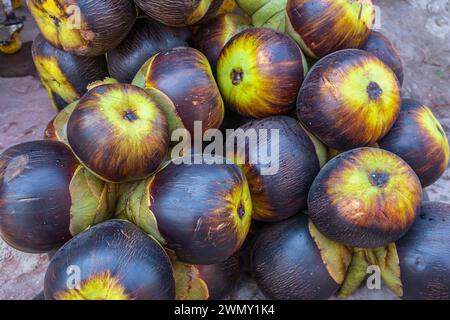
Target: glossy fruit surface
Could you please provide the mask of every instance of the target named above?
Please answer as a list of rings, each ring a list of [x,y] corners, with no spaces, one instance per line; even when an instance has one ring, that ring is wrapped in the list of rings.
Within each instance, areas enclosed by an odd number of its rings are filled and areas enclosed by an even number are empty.
[[[354,49],[350,49],[336,52],[324,58],[314,65],[307,77],[300,91],[297,102],[297,113],[304,126],[314,134],[329,147],[340,150],[345,150],[372,145],[385,136],[393,126],[400,111],[401,99],[398,81],[393,71],[380,60],[368,52]]]
[[[129,222],[120,220],[110,220],[94,227],[74,238],[61,248],[55,255],[51,261],[45,277],[44,286],[46,300],[160,300],[175,299],[175,287],[170,260],[160,245],[153,239]]]
[[[143,0],[135,0],[136,5],[144,11],[149,16],[169,26],[180,27],[206,22],[215,16],[223,4],[223,0]]]
[[[288,36],[267,28],[252,28],[242,32],[231,39],[224,48],[219,58],[217,70],[217,76],[219,85],[223,98],[232,110],[244,116],[256,118],[262,118],[277,115],[288,114],[295,106],[295,101],[306,71],[302,53],[298,47]]]
[[[424,188],[438,180],[447,168],[450,154],[448,138],[442,126],[433,114],[430,108],[423,104],[417,101],[409,99],[403,99],[402,104],[401,111],[398,119],[394,126],[387,136],[379,142],[381,147],[398,155],[412,167],[418,176]]]
[[[271,299],[288,300],[309,300],[328,299],[334,295],[339,288],[339,284],[331,274],[324,261],[328,262],[331,260],[324,260],[325,252],[321,254],[317,240],[312,235],[311,231],[315,231],[314,226],[309,223],[306,215],[300,214],[287,220],[267,226],[260,231],[254,243],[252,260],[254,277],[259,287],[266,296]],[[327,249],[332,249],[326,253],[338,257],[335,261],[339,261],[338,265],[342,268],[340,278],[343,278],[349,262],[347,249],[343,246],[325,240],[327,244]]]
[[[93,56],[103,55],[107,50],[116,46],[123,40],[131,29],[135,21],[137,13],[135,6],[132,1],[126,0],[113,0],[103,1],[81,0],[59,1],[61,0],[27,0],[27,5],[37,24],[44,38],[54,46],[62,50],[80,55]]]
[[[211,65],[214,75],[216,72],[217,64],[221,51],[232,37],[244,30],[250,27],[250,21],[244,16],[229,13],[231,14],[222,14],[206,24],[201,26],[195,37],[194,46],[206,56]]]
[[[148,60],[140,70],[133,81],[133,84],[143,88],[155,88],[165,93],[172,101],[174,105],[173,108],[165,108],[165,113],[168,119],[170,126],[170,131],[180,128],[185,128],[194,136],[194,121],[202,121],[203,132],[209,129],[219,128],[223,120],[224,114],[224,104],[207,59],[201,52],[195,49],[184,47],[179,47],[163,52],[157,54]]]
[[[401,277],[403,288],[403,298],[410,300],[448,300],[450,297],[450,279],[448,275],[450,274],[450,249],[448,245],[450,241],[450,205],[445,203],[433,202],[424,202],[421,207],[419,217],[405,237],[397,242],[397,250],[400,262]]]
[[[102,179],[113,182],[123,182],[132,180],[143,179],[155,171],[165,158],[169,146],[168,124],[159,102],[154,96],[142,89],[131,85],[123,84],[111,84],[96,87],[83,96],[70,117],[67,126],[67,138],[74,153],[87,168]]]
[[[58,101],[62,100],[64,106],[78,100],[87,90],[87,86],[94,81],[102,80],[108,76],[108,71],[105,56],[91,57],[84,57],[65,52],[54,47],[39,34],[33,43],[32,50],[33,60],[41,80],[55,101],[55,104],[59,105]]]
[[[419,179],[412,169],[399,157],[387,151],[373,148],[360,148],[343,153],[327,163],[317,177],[312,186],[308,198],[308,206],[311,219],[321,233],[332,240],[345,244],[352,247],[367,248],[382,247],[398,240],[407,232],[416,218],[422,195],[422,190]]]
[[[320,169],[319,161],[315,151],[314,145],[308,135],[295,119],[285,116],[279,116],[252,121],[239,128],[247,132],[259,132],[266,129],[268,138],[267,145],[263,143],[251,144],[247,141],[245,150],[238,151],[237,158],[248,180],[253,204],[253,218],[261,221],[272,222],[286,219],[306,208],[307,198],[309,189]],[[278,152],[269,165],[262,157],[266,149],[274,153]],[[265,171],[270,165],[274,172]]]
[[[237,165],[231,164],[212,164],[198,156],[187,157],[175,159],[166,164],[163,169],[153,176],[144,181],[135,184],[129,188],[117,209],[124,212],[125,216],[157,239],[176,254],[177,259],[182,263],[207,265],[219,263],[225,261],[240,249],[247,235],[250,226],[252,211],[252,206],[249,189],[246,178]]]
[[[123,83],[131,83],[135,75],[146,61],[155,54],[162,51],[176,47],[183,46],[188,46],[188,42],[192,36],[190,32],[187,28],[176,28],[168,27],[150,18],[143,17],[138,18],[133,28],[124,40],[116,47],[111,49],[107,52],[108,62],[108,67],[111,77],[112,77]]]
[[[288,0],[286,9],[287,13],[287,31],[290,35],[302,48],[305,53],[313,58],[323,57],[333,52],[344,49],[357,48],[361,48],[366,41],[371,31],[375,16],[375,10],[371,0]]]
[[[366,43],[361,49],[369,52],[373,54],[381,60],[393,70],[396,75],[398,79],[400,84],[402,84],[404,79],[403,65],[402,60],[399,53],[394,45],[386,36],[381,33],[376,31],[372,31]]]

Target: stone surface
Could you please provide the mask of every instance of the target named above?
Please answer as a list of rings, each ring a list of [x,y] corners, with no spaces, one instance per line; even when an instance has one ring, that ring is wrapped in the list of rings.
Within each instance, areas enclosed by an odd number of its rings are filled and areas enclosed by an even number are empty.
[[[450,0],[373,0],[379,8],[381,20],[381,31],[387,35],[398,48],[403,58],[405,69],[405,81],[402,95],[424,101],[430,105],[449,133],[450,126]],[[23,78],[0,79],[0,153],[13,144],[41,138],[45,126],[55,113],[43,87],[35,78],[30,76]],[[20,253],[9,247],[0,240],[0,299],[30,299],[41,291],[43,278],[48,259],[45,255],[32,255]],[[443,201],[450,201],[450,170],[437,183],[427,189],[432,200]],[[245,278],[239,289],[233,294],[232,298],[263,298],[252,280]],[[352,299],[394,299],[395,297],[385,289],[378,291],[371,291],[362,288]],[[24,42],[32,40],[38,32],[29,14],[26,27],[22,35]]]

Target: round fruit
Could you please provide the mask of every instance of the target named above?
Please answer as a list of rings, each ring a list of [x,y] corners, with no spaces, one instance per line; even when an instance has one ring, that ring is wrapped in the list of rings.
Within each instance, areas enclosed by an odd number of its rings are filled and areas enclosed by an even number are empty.
[[[422,190],[419,179],[412,169],[399,157],[387,151],[373,148],[359,148],[339,155],[325,165],[311,187],[308,199],[308,206],[311,219],[321,233],[333,240],[352,247],[367,248],[382,247],[398,240],[407,232],[416,218],[422,195]]]
[[[252,28],[242,32],[231,39],[224,48],[218,60],[217,75],[219,85],[223,98],[232,110],[244,116],[256,118],[262,118],[276,115],[287,114],[294,109],[297,95],[306,73],[302,52],[298,47],[288,36],[267,28]]]
[[[67,106],[56,115],[48,124],[44,133],[44,139],[47,140],[59,141],[64,143],[68,145],[67,132],[67,124],[70,117],[73,112],[79,101],[75,101]]]
[[[361,49],[369,52],[373,54],[381,60],[393,70],[397,77],[401,86],[403,82],[404,78],[403,68],[403,64],[400,55],[395,47],[391,41],[385,36],[381,33],[376,31],[372,31],[366,43]]]
[[[170,162],[160,171],[146,180],[132,185],[124,195],[117,210],[124,211],[124,215],[130,220],[160,241],[169,249],[175,252],[178,260],[185,263],[206,265],[218,263],[225,261],[240,249],[247,235],[251,221],[252,209],[250,194],[246,178],[237,165],[229,164],[212,164],[199,155],[175,159]]]
[[[449,162],[450,153],[448,140],[445,132],[438,120],[434,116],[430,108],[417,101],[409,99],[403,99],[400,115],[394,126],[387,136],[378,143],[381,147],[398,155],[412,167],[418,176],[424,188],[437,181],[446,170]]]
[[[230,293],[237,283],[239,276],[239,259],[236,254],[224,262],[211,265],[190,265],[174,261],[173,266],[176,285],[177,296],[176,300],[216,300],[223,299],[226,295]]]
[[[55,47],[62,50],[80,55],[93,56],[103,55],[108,50],[116,46],[123,40],[131,29],[135,21],[137,13],[136,9],[132,1],[128,0],[114,0],[102,1],[80,0],[63,1],[55,0],[27,0],[27,5],[37,24],[43,37]]]
[[[143,88],[155,88],[161,90],[171,99],[174,104],[174,108],[166,108],[165,112],[170,125],[170,131],[180,128],[186,128],[194,137],[194,121],[202,121],[203,133],[209,129],[219,128],[223,120],[224,114],[224,104],[207,59],[202,53],[194,49],[185,47],[180,47],[163,52],[157,54],[148,60],[140,70],[133,81],[133,84]]]
[[[116,182],[123,182],[145,178],[156,170],[164,159],[167,153],[169,144],[168,123],[158,99],[152,94],[140,88],[126,84],[111,84],[96,87],[83,96],[70,117],[67,126],[67,138],[74,153],[86,167],[99,177],[107,181]]]
[[[320,166],[314,145],[308,135],[295,119],[285,116],[279,116],[259,120],[251,121],[240,128],[250,135],[256,135],[262,130],[267,130],[267,146],[263,140],[258,143],[249,143],[249,139],[246,139],[246,148],[238,151],[237,156],[238,162],[246,176],[249,183],[253,206],[253,218],[260,221],[271,222],[283,220],[290,217],[306,208],[308,192],[310,187],[320,170]],[[272,154],[272,161],[269,165],[264,157],[265,153],[270,151],[279,154]],[[265,172],[270,164],[270,171]]]
[[[179,27],[204,23],[214,17],[222,6],[223,0],[134,0],[137,6],[143,10],[147,15],[164,24],[170,26]]]
[[[235,0],[239,6],[246,14],[250,16],[252,21],[252,25],[256,27],[268,27],[282,32],[286,32],[286,10],[287,0]]]
[[[5,151],[0,157],[0,234],[6,243],[19,250],[34,253],[40,253],[47,252],[58,247],[64,243],[72,236],[97,223],[109,218],[114,209],[115,201],[115,188],[98,180],[81,167],[69,148],[63,143],[52,141],[34,141],[15,146]]]
[[[450,279],[448,275],[450,274],[450,249],[448,245],[450,242],[450,204],[435,202],[424,202],[421,207],[419,216],[411,229],[406,236],[397,242],[397,248],[400,264],[400,272],[403,289],[403,298],[411,300],[446,300],[450,299]]]
[[[288,34],[300,45],[306,54],[314,58],[323,57],[333,52],[344,49],[357,48],[361,48],[365,43],[370,34],[375,17],[375,10],[371,0],[288,0],[286,9],[287,13],[287,17],[286,26]]]
[[[45,276],[44,285],[45,299],[50,300],[166,300],[175,298],[175,285],[169,258],[160,245],[153,239],[129,222],[120,220],[111,220],[95,226],[74,238],[62,247],[55,255],[51,261]]]
[[[373,145],[387,134],[394,124],[399,114],[401,102],[400,89],[396,75],[383,62],[371,54],[361,50],[349,49],[334,53],[324,58],[314,65],[304,82],[299,94],[297,104],[298,115],[304,126],[314,134],[329,147],[339,150],[348,150],[354,148]]]
[[[344,276],[350,261],[350,256],[345,247],[325,239],[317,233],[313,225],[309,223],[306,215],[300,214],[287,220],[267,226],[261,230],[254,243],[252,260],[254,277],[259,287],[266,296],[271,299],[288,300],[309,300],[328,299],[336,293]],[[326,255],[337,257],[340,270],[338,279],[331,271],[331,264],[327,264],[330,260],[326,260]],[[324,247],[319,248],[318,243],[326,243],[327,252],[323,251]]]
[[[82,95],[86,93],[88,84],[103,79],[108,76],[108,71],[105,56],[93,57],[83,57],[74,55],[55,48],[40,35],[33,41],[32,52],[33,60],[42,82],[55,102],[57,109],[61,109],[67,105],[81,98]],[[62,106],[58,101],[63,100]]]
[[[159,52],[172,48],[180,46],[188,46],[188,42],[191,36],[190,31],[186,28],[174,28],[163,25],[156,21],[149,18],[142,17],[137,20],[133,28],[124,40],[116,47],[107,51],[108,67],[111,76],[120,82],[125,83],[131,83],[134,77],[141,67],[150,57]]]
[[[206,56],[211,65],[214,74],[216,74],[217,64],[220,54],[222,50],[230,39],[242,31],[250,27],[250,22],[246,17],[235,14],[225,14],[217,17],[208,23],[201,26],[195,37],[194,46]]]

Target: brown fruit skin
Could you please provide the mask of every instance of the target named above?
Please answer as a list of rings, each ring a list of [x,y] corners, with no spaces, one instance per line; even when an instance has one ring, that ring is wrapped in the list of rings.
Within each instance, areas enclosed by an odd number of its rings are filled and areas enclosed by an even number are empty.
[[[58,247],[71,238],[69,229],[70,223],[70,215],[71,199],[69,187],[74,172],[79,164],[69,148],[63,143],[51,141],[35,141],[17,145],[6,150],[0,157],[0,235],[9,245],[21,251],[32,253],[42,253],[47,252]]]
[[[360,48],[365,42],[370,34],[372,22],[374,18],[374,9],[370,0],[354,0],[350,1],[334,0],[288,0],[286,9],[288,29],[292,28],[294,32],[300,36],[304,45],[309,50],[303,50],[309,55],[315,57],[323,57],[333,52],[344,49],[353,48]],[[348,8],[352,5],[357,5],[358,1],[360,5],[359,15]]]
[[[369,52],[373,54],[381,60],[393,70],[397,77],[401,86],[403,84],[404,76],[403,65],[401,57],[397,49],[394,45],[386,36],[381,33],[376,31],[372,31],[366,43],[361,49]]]
[[[137,11],[135,6],[131,0],[113,0],[103,1],[81,0],[67,0],[54,2],[54,0],[27,0],[27,5],[34,18],[38,23],[41,33],[51,44],[59,49],[79,55],[88,56],[97,56],[105,54],[107,50],[116,46],[123,40],[131,29],[136,19]],[[79,10],[80,17],[79,21],[73,20],[80,24],[80,28],[69,28],[71,20],[67,12],[74,12],[72,6],[76,6]],[[71,38],[76,34],[78,46],[69,45],[68,43],[62,43],[60,34],[65,32],[69,33],[69,29],[72,33]],[[54,12],[46,12],[43,6],[47,3],[54,3],[49,5],[55,10],[59,10],[57,17]],[[41,15],[47,18],[46,22],[40,23]],[[46,25],[50,19],[54,26],[50,26]]]
[[[414,170],[418,176],[424,188],[431,185],[439,179],[448,167],[450,153],[448,140],[445,132],[442,127],[434,117],[431,110],[426,106],[419,102],[411,99],[403,99],[402,104],[401,111],[398,119],[394,126],[386,137],[379,141],[380,147],[396,154],[408,163]],[[425,116],[427,120],[423,120]]]
[[[208,59],[211,65],[214,74],[216,74],[217,62],[221,52],[229,40],[240,32],[250,27],[250,22],[247,17],[235,14],[222,14],[206,24],[202,25],[196,35],[194,41],[194,47],[203,53]]]
[[[303,125],[329,147],[339,150],[349,150],[373,145],[387,134],[394,124],[400,111],[401,100],[400,89],[397,78],[391,69],[375,56],[365,51],[357,49],[347,49],[330,54],[316,63],[307,76],[300,90],[297,101],[297,114]]]
[[[145,87],[153,87],[158,89],[165,93],[172,101],[175,105],[177,115],[187,130],[194,136],[194,121],[202,121],[203,132],[209,129],[219,128],[222,123],[224,116],[224,104],[207,59],[201,52],[193,48],[179,47],[155,55],[145,74]],[[133,81],[133,84],[140,85]],[[140,73],[145,70],[141,69]]]
[[[135,0],[136,5],[149,16],[158,21],[166,25],[176,27],[181,27],[196,24],[201,24],[207,22],[217,14],[224,0],[213,0],[208,9],[203,15],[195,14],[195,10],[201,5],[201,3],[209,0]]]
[[[89,57],[78,56],[58,49],[52,46],[42,35],[38,35],[33,43],[32,50],[33,59],[41,78],[41,81],[50,88],[53,99],[58,110],[60,110],[69,104],[77,100],[87,92],[87,86],[91,83],[105,78],[109,76],[106,60],[105,56]],[[51,59],[56,62],[60,71],[66,79],[60,82],[57,76],[53,74],[54,70],[48,69],[50,66],[44,62],[48,59]]]
[[[51,261],[45,276],[44,285],[45,298],[49,300],[72,299],[82,299],[88,296],[93,300],[92,294],[97,299],[105,299],[95,286],[89,291],[88,282],[94,280],[101,280],[106,273],[110,278],[108,282],[103,283],[108,291],[108,286],[120,286],[123,290],[123,294],[114,298],[134,300],[173,300],[175,296],[175,285],[170,260],[160,245],[153,239],[140,230],[130,222],[119,220],[111,220],[95,226],[74,238],[62,247],[55,255]],[[70,266],[79,266],[81,273],[80,294],[75,290],[68,290],[67,286],[68,276],[67,271]]]
[[[179,261],[186,263],[198,265],[207,265],[219,263],[225,261],[239,250],[247,235],[251,219],[251,201],[245,176],[236,165],[181,164],[177,165],[172,162],[154,176],[153,180],[148,189],[151,201],[149,208],[155,216],[159,231],[166,242],[165,246],[174,251]]]
[[[253,271],[254,277],[259,287],[268,298],[280,300],[319,300],[328,299],[336,293],[339,287],[328,272],[322,260],[320,252],[309,232],[307,215],[299,214],[290,219],[264,227],[257,236],[253,249]]]
[[[188,46],[192,35],[188,28],[175,28],[166,26],[150,18],[144,17],[138,18],[133,28],[124,40],[116,47],[107,51],[108,67],[111,77],[122,83],[130,83],[143,64],[156,53],[180,46]]]
[[[70,146],[77,157],[94,175],[108,182],[121,183],[145,178],[154,172],[164,160],[167,153],[169,144],[168,123],[163,111],[159,109],[152,97],[144,90],[136,86],[125,84],[113,84],[109,85],[101,85],[91,90],[82,97],[69,119],[67,126],[67,136]],[[109,109],[104,107],[108,100],[116,97],[109,94],[118,93],[128,97],[129,102],[134,95],[139,95],[143,99],[147,99],[147,103],[152,102],[154,114],[152,120],[143,118],[143,110],[139,110],[135,101],[127,106],[123,105],[113,107],[108,103]],[[135,137],[127,134],[128,129],[122,130],[121,125],[108,120],[107,113],[113,113],[131,128],[135,122],[140,129],[138,141],[130,141]],[[130,112],[135,119],[127,119],[123,112]],[[146,124],[141,122],[147,120]]]
[[[44,137],[44,140],[59,141],[54,124],[54,119],[55,121],[56,116],[52,118],[46,127],[43,137]]]
[[[226,295],[230,293],[236,285],[240,277],[239,266],[239,259],[238,255],[234,255],[228,259],[224,262],[218,264],[208,265],[197,265],[196,268],[198,269],[200,276],[205,282],[208,288],[209,296],[209,300],[218,300],[223,299]]]
[[[411,300],[450,300],[450,249],[449,245],[450,241],[450,205],[445,203],[435,202],[424,202],[421,207],[418,219],[408,233],[396,243],[400,264],[400,272],[404,295],[402,299]]]
[[[412,169],[401,159],[394,154],[384,150],[372,148],[359,148],[340,154],[325,165],[311,186],[308,198],[308,209],[311,220],[320,232],[326,237],[336,242],[344,244],[350,247],[365,248],[374,248],[386,246],[400,239],[411,227],[417,216],[422,197],[422,190],[419,179]]]
[[[305,77],[307,68],[302,52],[295,42],[286,35],[267,28],[251,28],[241,32],[228,41],[221,53],[217,65],[217,78],[220,90],[225,102],[230,109],[243,116],[260,119],[272,116],[288,114],[295,108],[297,95]]]
[[[278,116],[259,120],[252,121],[239,128],[245,131],[250,130],[268,130],[268,150],[271,150],[276,143],[279,147],[279,171],[273,175],[262,175],[261,170],[262,165],[249,163],[250,156],[257,157],[259,153],[259,146],[249,146],[247,139],[246,150],[249,150],[246,156],[245,164],[241,165],[249,183],[253,204],[253,219],[265,222],[274,222],[286,219],[306,208],[308,192],[310,187],[320,170],[320,166],[313,143],[305,131],[295,119],[285,116]],[[270,130],[279,130],[279,142],[272,140]],[[237,154],[244,161],[244,155]]]

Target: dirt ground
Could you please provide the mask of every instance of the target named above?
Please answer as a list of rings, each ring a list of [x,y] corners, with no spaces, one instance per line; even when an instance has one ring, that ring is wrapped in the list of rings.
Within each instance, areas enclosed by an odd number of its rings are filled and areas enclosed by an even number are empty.
[[[405,69],[405,81],[402,95],[424,101],[431,106],[448,133],[450,128],[450,0],[373,0],[379,8],[381,19],[381,29],[397,46],[403,58]],[[25,77],[15,78],[0,78],[0,153],[12,145],[26,141],[41,139],[46,125],[55,114],[44,88],[36,78],[30,75]],[[12,249],[0,240],[0,299],[30,299],[42,290],[43,277],[48,260],[47,255],[33,255],[21,253]],[[450,170],[436,184],[427,189],[431,200],[450,201]],[[392,299],[393,295],[385,290],[373,291],[362,289],[352,299]],[[232,296],[239,298],[261,298],[260,294],[253,284],[247,283]],[[22,35],[24,42],[33,40],[37,31],[29,14],[26,27]],[[0,74],[8,68],[0,55]],[[29,61],[22,61],[20,67],[25,71],[29,70]],[[21,13],[26,15],[26,10],[22,8]]]

